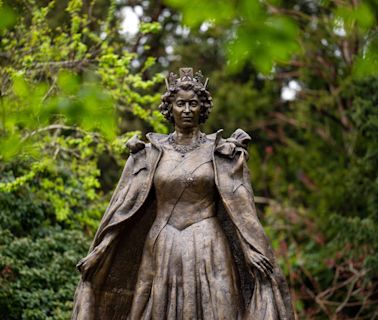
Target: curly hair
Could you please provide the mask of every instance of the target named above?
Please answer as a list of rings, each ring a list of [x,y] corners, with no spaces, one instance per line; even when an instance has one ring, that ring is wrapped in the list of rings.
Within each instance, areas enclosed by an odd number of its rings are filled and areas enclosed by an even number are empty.
[[[170,86],[168,91],[165,92],[161,97],[162,102],[159,106],[160,111],[168,121],[174,124],[174,120],[172,110],[174,100],[177,94],[181,89],[186,91],[193,90],[196,95],[197,95],[200,102],[201,111],[200,112],[199,123],[204,123],[208,117],[211,111],[213,104],[211,95],[202,84],[192,81],[186,81],[184,82],[178,82],[175,86]]]

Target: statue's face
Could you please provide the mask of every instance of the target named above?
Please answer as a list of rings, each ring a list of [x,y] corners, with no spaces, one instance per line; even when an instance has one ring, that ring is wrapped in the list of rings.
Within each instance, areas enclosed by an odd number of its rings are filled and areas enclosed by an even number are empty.
[[[172,111],[175,125],[181,128],[190,128],[195,127],[199,125],[200,114],[201,108],[200,101],[198,97],[193,90],[180,90],[177,94],[175,99],[173,102],[173,106]]]

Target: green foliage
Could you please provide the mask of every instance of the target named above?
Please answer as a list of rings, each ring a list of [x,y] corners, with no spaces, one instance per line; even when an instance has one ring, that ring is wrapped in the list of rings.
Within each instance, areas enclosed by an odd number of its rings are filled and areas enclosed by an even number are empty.
[[[44,228],[42,234],[35,237],[14,237],[10,231],[0,231],[0,265],[1,273],[0,284],[2,289],[0,293],[0,312],[3,319],[10,320],[27,319],[31,320],[40,319],[69,319],[73,307],[72,296],[79,278],[77,273],[72,272],[79,258],[85,254],[89,244],[87,238],[83,237],[82,231],[64,230],[56,227]]]
[[[348,113],[353,124],[347,130],[325,117],[318,117],[308,105],[305,115],[302,108],[300,118],[296,113],[298,109],[294,108],[287,112],[288,119],[294,119],[295,130],[287,130],[284,136],[286,143],[265,150],[265,157],[254,159],[254,171],[258,188],[268,190],[272,198],[282,204],[272,203],[265,212],[268,225],[276,225],[277,229],[270,230],[272,239],[276,239],[276,247],[281,249],[292,269],[285,271],[291,276],[292,286],[298,290],[297,300],[301,300],[302,311],[298,309],[299,314],[313,316],[320,313],[324,318],[339,314],[349,317],[359,316],[369,318],[374,312],[373,303],[361,304],[363,300],[372,301],[375,291],[378,266],[378,253],[377,175],[378,169],[376,136],[378,122],[376,112],[378,77],[352,83],[344,93],[346,97],[353,97],[353,101]],[[310,309],[312,299],[316,299],[320,309]],[[298,101],[296,107],[305,107],[306,101]],[[326,134],[318,129],[327,128]],[[300,119],[306,123],[301,125]]]
[[[156,22],[151,22],[153,23],[141,23],[139,27],[140,28],[140,32],[144,34],[151,33],[159,33],[157,32],[161,31],[161,27],[160,23]]]
[[[204,22],[214,23],[218,25],[223,25],[230,28],[232,37],[229,42],[228,48],[229,66],[232,70],[240,70],[246,62],[250,62],[260,71],[266,74],[270,73],[275,63],[280,62],[288,62],[294,53],[300,53],[300,47],[298,41],[298,27],[292,18],[279,12],[272,6],[257,0],[229,1],[209,1],[205,3],[202,1],[194,1],[168,0],[167,3],[183,11],[184,15],[183,22],[192,27],[197,27]]]
[[[165,2],[183,11],[183,22],[190,27],[197,28],[203,23],[208,23],[224,27],[228,29],[229,39],[227,47],[229,69],[235,71],[240,71],[247,62],[252,65],[263,74],[270,74],[277,65],[287,65],[295,54],[299,57],[306,53],[302,46],[308,39],[302,29],[303,24],[312,23],[314,30],[317,23],[314,12],[327,13],[327,21],[322,21],[332,30],[337,30],[349,36],[358,33],[360,37],[369,37],[370,41],[357,53],[359,62],[355,66],[355,76],[370,74],[376,74],[377,68],[371,67],[377,65],[377,35],[374,29],[376,22],[376,18],[374,14],[374,6],[368,3],[348,1],[339,4],[332,1],[318,2],[308,2],[309,9],[302,10],[301,6],[305,7],[306,3],[301,1],[293,2],[297,5],[291,6],[291,2],[250,0],[236,1],[231,0],[225,1],[209,1],[205,3],[201,1],[167,0]]]
[[[1,49],[6,55],[1,73],[2,110],[0,143],[4,160],[9,160],[27,145],[21,137],[29,131],[45,126],[58,120],[66,124],[78,126],[87,131],[98,131],[108,139],[114,139],[119,132],[116,124],[118,112],[133,112],[135,104],[143,108],[146,114],[144,118],[157,132],[166,130],[161,123],[161,119],[150,113],[150,106],[158,103],[160,96],[148,94],[149,90],[164,79],[158,74],[148,81],[142,79],[142,74],[132,74],[130,64],[135,55],[119,48],[119,44],[114,42],[111,31],[115,32],[108,27],[109,21],[106,21],[95,30],[90,30],[90,25],[94,23],[83,10],[81,1],[69,1],[66,10],[69,15],[69,22],[52,30],[46,18],[55,5],[55,1],[50,1],[45,8],[33,3],[31,22],[25,17],[18,16],[16,25],[11,29],[2,31]],[[146,25],[146,33],[159,29],[156,24]],[[98,33],[98,30],[108,29],[109,33],[103,40]],[[145,70],[153,65],[154,59],[148,59],[144,68]],[[14,148],[4,148],[10,145]]]
[[[210,89],[214,98],[214,108],[205,128],[209,133],[224,127],[226,137],[239,126],[251,134],[253,143],[249,151],[252,180],[261,217],[291,287],[298,319],[372,319],[375,315],[378,261],[377,166],[378,44],[376,30],[378,7],[375,1],[192,1],[168,0],[163,4],[159,1],[133,1],[130,5],[143,7],[139,34],[126,39],[118,32],[120,20],[115,19],[123,5],[116,1],[89,1],[65,0],[22,3],[9,1],[0,6],[0,91],[0,285],[0,312],[5,319],[68,319],[70,313],[74,288],[78,280],[73,266],[83,255],[102,215],[126,158],[125,143],[133,134],[152,130],[167,133],[166,123],[157,111],[163,80],[160,70],[176,71],[180,66],[194,66],[210,78]],[[299,88],[292,100],[283,100],[280,93],[295,82]]]
[[[0,4],[0,30],[11,26],[14,25],[16,18],[16,16],[13,10],[12,10],[7,6],[1,5],[1,1]]]
[[[102,7],[107,11],[106,17],[101,10],[99,20],[95,14],[97,3],[69,0],[64,2],[52,1],[28,1],[26,14],[15,14],[24,10],[23,5],[16,3],[0,4],[0,49],[2,53],[0,63],[0,249],[0,313],[3,319],[69,319],[72,308],[72,302],[79,275],[75,270],[76,263],[84,256],[104,211],[127,156],[125,143],[135,133],[148,126],[159,132],[167,131],[162,116],[151,110],[151,106],[156,106],[161,98],[152,91],[164,79],[160,73],[147,78],[144,73],[154,66],[155,58],[146,59],[140,72],[134,71],[131,65],[136,55],[125,49],[124,41],[118,38],[115,1]],[[143,121],[143,125],[138,128],[131,128],[122,121],[125,113]],[[159,24],[153,23],[143,25],[145,33],[158,32]],[[59,16],[60,24],[53,21],[55,15]]]

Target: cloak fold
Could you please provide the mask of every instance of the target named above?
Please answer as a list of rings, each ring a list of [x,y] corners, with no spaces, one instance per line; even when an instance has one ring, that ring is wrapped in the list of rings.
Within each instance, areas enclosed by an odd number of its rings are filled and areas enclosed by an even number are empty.
[[[111,235],[111,244],[101,257],[88,278],[81,280],[76,290],[72,320],[89,320],[126,319],[130,309],[146,237],[156,237],[168,221],[155,221],[154,228],[150,229],[155,219],[155,194],[152,183],[154,174],[162,153],[160,145],[168,136],[148,133],[147,137],[151,143],[147,145],[135,138],[131,139],[128,145],[132,153],[127,161],[119,182],[103,217],[89,252],[93,251],[105,237]],[[243,319],[269,320],[279,320],[294,319],[289,291],[285,280],[276,262],[267,237],[257,217],[246,160],[247,155],[246,146],[251,137],[239,128],[229,139],[221,139],[221,130],[214,134],[207,136],[208,140],[214,141],[213,161],[215,176],[215,180],[219,195],[217,214],[230,244],[239,273],[246,308]],[[254,265],[253,257],[255,252],[265,255],[274,267],[273,273],[268,277],[259,273]]]

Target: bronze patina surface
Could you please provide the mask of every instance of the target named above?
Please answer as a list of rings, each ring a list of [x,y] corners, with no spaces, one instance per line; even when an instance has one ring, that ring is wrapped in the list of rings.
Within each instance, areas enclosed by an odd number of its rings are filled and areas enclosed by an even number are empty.
[[[78,267],[82,276],[75,295],[75,304],[72,320],[168,319],[241,319],[270,320],[294,319],[289,291],[285,280],[276,262],[267,237],[257,217],[246,159],[248,155],[246,149],[251,137],[239,128],[227,139],[221,138],[221,130],[214,134],[206,135],[200,131],[199,125],[207,119],[212,106],[212,99],[200,72],[193,75],[192,68],[181,68],[179,77],[172,73],[167,81],[167,92],[163,95],[160,110],[166,118],[174,123],[175,131],[167,136],[153,133],[146,135],[150,143],[145,143],[135,137],[128,142],[131,153],[114,194],[102,220],[88,255],[79,262]]]

